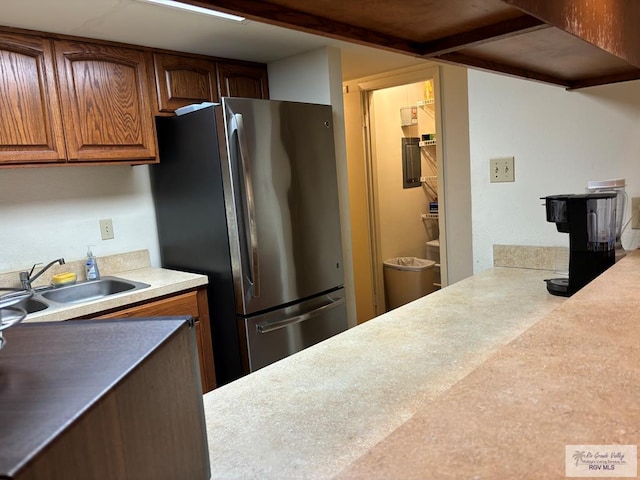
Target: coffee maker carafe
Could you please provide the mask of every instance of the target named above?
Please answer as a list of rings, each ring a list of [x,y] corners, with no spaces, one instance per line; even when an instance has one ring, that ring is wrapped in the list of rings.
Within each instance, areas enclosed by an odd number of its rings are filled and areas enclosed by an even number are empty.
[[[546,208],[546,217],[548,222],[556,223],[557,231],[569,234],[569,277],[545,280],[550,294],[569,297],[614,264],[615,260],[616,217],[616,194],[609,192],[574,195],[556,195],[544,197]]]

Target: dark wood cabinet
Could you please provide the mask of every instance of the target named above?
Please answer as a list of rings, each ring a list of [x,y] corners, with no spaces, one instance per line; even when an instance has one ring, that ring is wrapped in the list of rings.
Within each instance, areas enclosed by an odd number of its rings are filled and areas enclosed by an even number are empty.
[[[51,41],[40,37],[0,32],[0,110],[1,114],[0,129],[0,164],[40,163],[45,162],[64,162],[66,156],[60,107],[55,78],[53,50]]]
[[[156,146],[152,112],[150,102],[149,73],[147,69],[151,64],[150,53],[145,51],[90,43],[59,40],[55,42],[55,50],[68,160],[74,162],[127,161],[141,161],[147,163],[156,161]]]
[[[269,98],[267,67],[263,64],[215,58],[113,43],[54,34],[0,27],[0,168],[34,165],[77,164],[138,164],[158,162],[154,115],[172,115],[176,109],[193,103],[218,102],[222,96]]]
[[[215,62],[211,60],[176,55],[153,53],[154,62],[155,78],[159,112],[168,113],[174,112],[178,108],[194,103],[211,102],[218,102],[218,96],[216,82],[216,69]]]
[[[251,64],[239,62],[217,62],[217,79],[220,96],[241,97],[269,99],[267,69],[265,65],[259,64]]]
[[[207,392],[216,388],[216,382],[207,294],[205,287],[198,290],[182,293],[111,311],[88,316],[85,318],[100,319],[111,319],[141,317],[157,317],[190,315],[194,319],[203,393]]]

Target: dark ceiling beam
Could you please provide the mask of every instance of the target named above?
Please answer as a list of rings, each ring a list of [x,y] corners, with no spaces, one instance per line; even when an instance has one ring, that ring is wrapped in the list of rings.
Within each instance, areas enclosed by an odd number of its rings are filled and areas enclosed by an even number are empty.
[[[561,29],[623,60],[640,69],[640,0],[568,0],[560,1],[538,0],[502,0],[506,3],[549,24]]]
[[[524,78],[565,87],[571,87],[570,81],[564,79],[524,69],[510,65],[500,63],[460,53],[453,52],[441,55],[433,58],[442,61],[459,65],[464,65],[491,72],[499,72],[508,75],[520,78]]]
[[[418,42],[338,21],[280,6],[267,1],[255,0],[179,0],[181,2],[239,15],[256,21],[372,47],[425,59],[431,59],[556,85],[571,89],[640,79],[640,69],[611,75],[601,75],[579,80],[573,80],[511,65],[503,60],[492,60],[468,54],[466,49],[486,43],[532,32],[552,26],[568,32],[595,46],[624,60],[632,66],[640,68],[640,11],[640,0],[565,0],[561,1],[539,0],[501,0],[520,10],[526,15],[427,42]]]
[[[424,43],[421,48],[423,57],[428,58],[453,52],[461,49],[479,45],[489,42],[550,27],[537,18],[526,15],[523,16],[482,27],[462,33]]]
[[[412,42],[402,38],[385,34],[371,30],[290,9],[259,0],[178,0],[182,2],[217,10],[242,16],[249,19],[318,35],[324,35],[336,39],[387,50],[395,52],[420,56],[421,46],[419,42]]]
[[[634,70],[634,71],[618,74],[607,75],[574,81],[570,82],[569,86],[566,90],[573,90],[595,86],[630,81],[636,80],[640,79],[640,70]]]

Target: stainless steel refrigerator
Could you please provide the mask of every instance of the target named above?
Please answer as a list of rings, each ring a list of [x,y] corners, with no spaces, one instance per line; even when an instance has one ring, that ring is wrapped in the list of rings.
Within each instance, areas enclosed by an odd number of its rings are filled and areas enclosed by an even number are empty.
[[[343,283],[343,265],[331,107],[326,105],[239,98],[223,98],[222,104],[174,117],[157,117],[160,163],[150,167],[162,263],[165,267],[207,274],[209,279],[208,295],[217,380],[223,384],[345,330],[347,323]]]

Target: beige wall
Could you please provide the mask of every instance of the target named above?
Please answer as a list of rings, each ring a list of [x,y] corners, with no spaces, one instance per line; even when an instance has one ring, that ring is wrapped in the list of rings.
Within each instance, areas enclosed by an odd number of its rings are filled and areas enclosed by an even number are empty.
[[[442,65],[437,88],[439,92],[442,133],[439,137],[439,143],[442,153],[439,158],[441,189],[446,192],[439,204],[441,230],[440,235],[440,249],[441,263],[447,267],[442,269],[442,285],[449,285],[473,275],[472,220],[471,216],[472,202],[470,163],[469,117],[467,69],[462,67],[447,65]],[[487,113],[491,113],[491,107],[487,107]],[[509,97],[502,97],[504,102]],[[489,129],[491,124],[487,123]]]
[[[149,250],[153,266],[159,265],[160,259],[153,202],[147,166],[107,165],[99,166],[20,168],[3,170],[0,175],[0,238],[2,249],[0,257],[0,273],[28,269],[35,263],[45,264],[54,259],[63,257],[68,261],[82,260],[85,256],[88,245],[93,245],[92,250],[97,257],[144,249]],[[109,240],[101,240],[99,219],[112,219],[115,236]]]
[[[640,80],[567,91],[562,88],[469,69],[468,77],[473,223],[473,243],[474,273],[493,267],[493,248],[494,244],[563,247],[570,245],[568,235],[557,231],[555,225],[547,221],[540,197],[556,194],[583,193],[589,181],[624,178],[629,199],[640,196]],[[490,157],[515,156],[515,182],[490,184],[488,167]],[[623,248],[630,250],[640,247],[640,231],[629,228],[622,235]],[[624,214],[623,223],[627,223],[632,213],[629,207]]]

